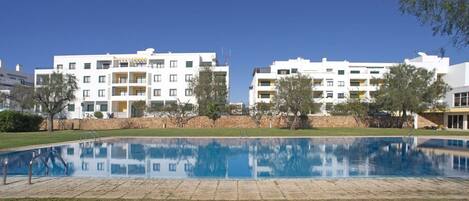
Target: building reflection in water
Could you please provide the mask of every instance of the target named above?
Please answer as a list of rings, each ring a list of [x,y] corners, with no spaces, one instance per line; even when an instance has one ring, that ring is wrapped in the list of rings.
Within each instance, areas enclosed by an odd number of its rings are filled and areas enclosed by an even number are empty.
[[[257,139],[187,139],[183,138],[173,139],[127,139],[96,142],[74,143],[64,146],[1,154],[2,158],[8,157],[10,174],[27,174],[27,165],[32,156],[33,151],[41,155],[42,159],[35,162],[33,174],[38,175],[43,175],[48,166],[50,170],[50,175],[59,176],[64,175],[64,166],[60,158],[66,162],[69,176],[90,177],[128,177],[161,178],[243,178],[249,179],[272,178],[346,177],[399,176],[448,176],[465,177],[469,176],[469,140],[410,138],[395,138],[301,138],[297,139],[289,138]]]

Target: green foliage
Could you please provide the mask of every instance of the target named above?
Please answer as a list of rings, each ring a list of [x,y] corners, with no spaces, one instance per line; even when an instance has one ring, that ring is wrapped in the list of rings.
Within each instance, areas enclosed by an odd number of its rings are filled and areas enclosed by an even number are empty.
[[[255,122],[257,127],[260,127],[262,118],[265,116],[273,116],[273,105],[272,103],[268,103],[260,102],[261,103],[256,103],[251,110],[250,115],[251,113],[251,117]]]
[[[53,119],[55,115],[63,111],[70,101],[73,101],[75,98],[75,92],[78,88],[75,76],[69,75],[70,74],[65,75],[61,73],[53,72],[52,74],[43,77],[36,89],[33,97],[36,102],[41,108],[42,112],[46,113],[48,117],[48,131],[51,132],[53,131]]]
[[[14,86],[7,98],[11,101],[11,104],[15,106],[16,109],[17,107],[22,111],[32,109],[34,105],[34,101],[33,97],[34,95],[34,91],[33,87],[26,86],[17,84],[19,85]]]
[[[213,72],[208,66],[199,72],[199,76],[196,76],[191,82],[191,87],[197,100],[198,107],[198,111],[199,115],[205,116],[209,116],[209,105],[214,105],[219,108],[216,110],[222,111],[226,110],[227,97],[228,93],[226,81],[226,74],[218,72]]]
[[[29,114],[25,114],[20,112],[12,111],[3,111],[1,112],[0,113],[0,131],[3,132],[24,132],[35,131],[39,130],[40,126],[43,121],[43,119],[41,116]]]
[[[429,24],[432,28],[434,35],[438,34],[452,36],[454,46],[465,46],[469,45],[469,0],[400,0],[400,10],[404,13],[410,14],[416,16],[422,24]]]
[[[287,115],[293,115],[293,119],[289,120],[290,129],[297,129],[300,124],[298,117],[307,115],[309,113],[313,113],[315,108],[314,105],[312,93],[312,81],[310,77],[303,75],[297,74],[299,75],[293,76],[285,77],[277,81],[276,85],[277,89],[277,94],[275,95],[273,100],[275,109]]]
[[[391,68],[389,72],[384,75],[384,83],[377,92],[376,101],[377,106],[382,110],[397,113],[401,120],[407,118],[407,112],[418,113],[428,110],[445,110],[446,105],[440,102],[439,102],[450,88],[440,77],[435,78],[435,73],[422,68],[417,68],[411,65],[401,64]],[[402,128],[403,121],[397,124]]]
[[[355,99],[348,99],[347,102],[343,103],[335,104],[330,112],[333,115],[350,115],[362,118],[367,116],[369,107],[368,103]]]
[[[144,113],[147,108],[146,102],[144,101],[137,101],[132,103],[132,114],[131,112],[132,117],[143,117],[144,115]]]
[[[219,106],[213,103],[208,103],[207,107],[207,111],[206,116],[213,121],[213,125],[217,119],[221,117],[221,111]]]
[[[99,119],[102,119],[103,117],[103,113],[99,111],[95,111],[97,112],[94,112],[94,116]]]
[[[193,115],[194,108],[193,104],[191,104],[188,102],[181,102],[178,98],[177,102],[172,103],[165,106],[162,111],[177,127],[182,128],[186,125],[191,118],[195,117],[194,113]]]

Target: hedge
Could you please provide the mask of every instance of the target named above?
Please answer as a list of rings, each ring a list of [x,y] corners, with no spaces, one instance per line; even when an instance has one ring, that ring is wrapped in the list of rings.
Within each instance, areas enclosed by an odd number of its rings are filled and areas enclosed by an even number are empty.
[[[43,122],[43,118],[41,116],[32,114],[27,114],[19,112],[13,111],[3,111],[1,112],[0,113],[0,132],[19,132],[38,131],[42,122]]]

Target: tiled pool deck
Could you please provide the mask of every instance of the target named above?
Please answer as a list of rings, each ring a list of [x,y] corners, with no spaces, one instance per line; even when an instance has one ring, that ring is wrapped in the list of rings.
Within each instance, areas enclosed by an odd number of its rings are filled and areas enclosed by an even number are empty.
[[[301,179],[275,180],[174,180],[148,179],[122,179],[76,178],[59,178],[47,177],[35,178],[32,185],[27,184],[27,177],[9,177],[7,185],[0,185],[0,199],[5,198],[72,198],[125,199],[172,200],[306,200],[329,199],[368,199],[372,200],[383,199],[469,199],[469,179],[435,178],[383,178],[325,179],[305,180]]]

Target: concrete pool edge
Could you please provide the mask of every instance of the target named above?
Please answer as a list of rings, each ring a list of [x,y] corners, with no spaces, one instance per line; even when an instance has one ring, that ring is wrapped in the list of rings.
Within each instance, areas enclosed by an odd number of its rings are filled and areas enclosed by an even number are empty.
[[[194,180],[180,179],[176,180],[170,179],[143,179],[89,178],[67,178],[45,177],[33,179],[33,185],[28,185],[25,178],[12,178],[8,185],[0,185],[0,199],[37,198],[114,199],[152,199],[165,200],[169,199],[184,200],[285,200],[346,199],[440,199],[467,199],[469,195],[469,179],[451,178],[438,177],[434,178],[370,178],[318,179],[300,180],[296,179],[246,180]]]
[[[147,138],[162,139],[195,139],[206,138],[211,139],[215,138],[224,139],[262,139],[267,138],[271,139],[278,138],[289,138],[293,139],[298,138],[360,138],[379,138],[410,137],[408,136],[391,135],[375,136],[370,136],[360,135],[358,136],[120,136],[102,137],[87,139],[67,141],[52,143],[32,145],[23,146],[10,148],[0,149],[0,154],[9,153],[7,152],[26,151],[32,149],[44,148],[46,147],[61,146],[72,143],[93,142],[99,140],[105,140],[128,139],[143,139]],[[447,136],[441,135],[437,136],[425,135],[420,136],[409,136],[412,137],[422,138],[443,139],[458,139],[469,140],[469,136]]]

